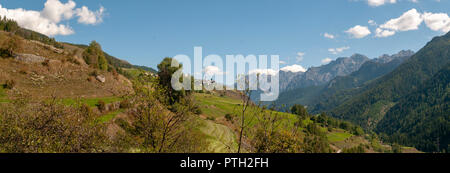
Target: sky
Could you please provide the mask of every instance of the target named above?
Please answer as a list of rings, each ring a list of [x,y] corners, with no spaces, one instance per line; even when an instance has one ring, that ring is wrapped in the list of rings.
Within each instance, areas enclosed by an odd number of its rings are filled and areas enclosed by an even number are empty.
[[[164,57],[172,57],[182,53],[192,57],[195,46],[203,47],[203,55],[216,54],[224,57],[230,54],[280,55],[281,67],[293,71],[301,71],[313,66],[319,66],[341,57],[347,57],[357,53],[373,58],[386,54],[393,54],[406,49],[417,51],[435,36],[443,35],[450,30],[450,0],[281,0],[194,0],[190,1],[178,0],[129,0],[125,1],[113,0],[0,0],[0,15],[15,19],[23,27],[37,31],[56,38],[58,41],[82,44],[88,44],[93,40],[99,42],[107,53],[137,65],[143,65],[155,68]]]

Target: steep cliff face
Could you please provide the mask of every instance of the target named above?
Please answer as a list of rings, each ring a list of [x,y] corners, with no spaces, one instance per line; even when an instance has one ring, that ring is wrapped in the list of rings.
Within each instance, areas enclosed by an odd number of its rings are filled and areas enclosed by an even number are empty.
[[[308,105],[310,112],[319,113],[324,111],[328,111],[338,106],[353,96],[358,94],[364,90],[362,86],[371,81],[387,74],[393,71],[405,61],[409,59],[414,53],[413,51],[400,51],[399,53],[391,55],[384,55],[366,62],[356,71],[347,76],[338,76],[334,78],[327,83],[320,85],[301,88],[290,90],[282,93],[277,101],[277,105],[288,105],[299,104]]]
[[[345,76],[350,74],[358,70],[365,62],[369,61],[369,58],[360,54],[356,54],[352,56],[347,58],[340,58],[328,64],[323,66],[310,68],[307,72],[297,74],[295,77],[294,76],[286,87],[281,90],[285,91],[295,89],[321,85],[326,83],[338,76]]]

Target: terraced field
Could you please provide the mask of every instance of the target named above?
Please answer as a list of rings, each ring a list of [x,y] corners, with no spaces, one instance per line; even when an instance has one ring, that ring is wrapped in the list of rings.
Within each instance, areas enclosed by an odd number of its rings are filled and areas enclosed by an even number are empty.
[[[122,101],[122,98],[120,97],[104,97],[102,98],[91,98],[75,99],[71,98],[63,99],[62,102],[65,105],[73,106],[79,103],[88,105],[88,106],[92,108],[96,107],[100,100],[101,101],[105,102],[106,105]],[[122,109],[118,109],[120,110],[116,110],[108,112],[107,112],[101,116],[95,121],[98,123],[106,123],[110,121],[115,118],[118,114],[122,113],[125,111]]]
[[[353,136],[352,134],[345,132],[331,132],[327,134],[327,137],[329,141],[333,143],[334,142],[339,142],[344,141],[349,138]]]
[[[95,107],[97,103],[101,100],[108,104],[121,101],[123,99],[119,97],[105,97],[103,98],[89,98],[75,99],[71,98],[65,99],[62,100],[63,104],[68,105],[74,105],[78,103],[78,102],[81,103],[86,104],[91,107]]]
[[[235,134],[229,127],[207,120],[205,120],[202,127],[199,127],[201,131],[208,136],[208,140],[210,143],[210,145],[208,149],[212,152],[217,153],[234,153],[236,152],[238,147],[237,138]]]
[[[195,98],[200,107],[200,108],[205,119],[201,119],[202,123],[200,130],[209,137],[210,144],[209,148],[212,152],[221,153],[232,153],[237,151],[238,144],[237,140],[238,134],[231,129],[236,129],[235,125],[228,123],[225,125],[219,120],[224,120],[227,114],[236,119],[239,119],[241,106],[241,100],[231,98],[227,96],[222,96],[212,93],[214,94],[195,94]],[[294,127],[293,126],[296,119],[296,115],[286,113],[266,110],[267,112],[272,113],[272,115],[278,114],[282,118],[281,127],[286,128]],[[259,110],[254,109],[254,107],[250,107],[246,114],[249,115],[245,117],[246,124],[250,127],[254,126],[258,122],[258,117],[251,116],[254,112]],[[307,125],[313,121],[306,119],[303,123]]]
[[[196,101],[201,105],[201,109],[205,115],[211,116],[215,118],[222,117],[230,113],[236,112],[241,102],[240,100],[232,99],[227,97],[223,97],[206,94],[196,94],[195,97]]]

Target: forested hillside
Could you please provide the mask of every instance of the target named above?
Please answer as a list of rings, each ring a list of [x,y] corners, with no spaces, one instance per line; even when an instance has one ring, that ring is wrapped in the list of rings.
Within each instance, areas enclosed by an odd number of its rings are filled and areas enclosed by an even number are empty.
[[[411,51],[400,51],[399,53],[391,56],[385,56],[369,61],[362,65],[359,70],[347,76],[339,77],[329,82],[326,87],[324,91],[321,92],[319,96],[315,97],[311,104],[311,110],[314,112],[328,111],[332,109],[341,104],[355,95],[367,89],[366,84],[373,80],[383,76],[391,72],[412,56],[415,53]],[[387,58],[390,61],[386,61]]]
[[[442,98],[447,96],[443,90],[449,90],[444,87],[443,88],[428,86],[427,82],[441,70],[445,68],[450,61],[450,33],[443,36],[435,38],[417,53],[391,73],[368,84],[366,91],[358,95],[331,111],[331,114],[335,117],[352,121],[368,129],[373,129],[395,135],[392,139],[399,142],[413,144],[427,151],[439,151],[448,147],[441,145],[448,132],[448,120],[448,109],[440,105],[448,103],[448,99]],[[430,108],[423,108],[420,100],[414,100],[415,96],[409,96],[422,92],[421,88],[429,89],[434,92],[439,93],[428,93],[426,101],[434,100],[428,103]],[[443,70],[439,76],[443,79],[434,80],[442,80],[440,86],[447,86],[446,74],[448,71]],[[416,137],[406,140],[406,136],[413,135],[425,135],[420,138]],[[429,124],[421,120],[427,120],[430,116],[435,118],[429,119],[435,123]],[[405,105],[415,105],[420,107],[415,108],[411,107],[405,110]],[[385,121],[385,114],[390,116]],[[405,133],[408,129],[410,133]],[[394,120],[399,122],[394,123]],[[384,123],[379,124],[380,121]]]
[[[377,126],[377,131],[381,133],[386,133],[385,138],[389,141],[403,144],[419,148],[423,151],[433,152],[434,151],[449,151],[450,147],[450,64],[447,64],[446,66],[417,90],[402,99],[393,107],[389,110]]]
[[[424,82],[430,78],[450,61],[450,32],[444,36],[435,38],[406,62],[397,68],[397,69],[383,77],[374,81],[367,85],[367,91],[360,94],[331,111],[332,115],[336,117],[352,121],[359,124],[364,127],[369,128],[374,128],[379,121],[384,117],[384,114],[379,112],[387,112],[392,105],[400,99],[414,91],[421,86]]]
[[[361,66],[358,71],[356,71],[347,76],[339,76],[327,83],[327,84],[305,88],[301,88],[282,93],[276,103],[278,105],[286,104],[285,105],[301,104],[308,105],[311,112],[318,113],[330,110],[355,95],[361,92],[366,88],[362,87],[367,83],[392,71],[410,57],[414,53],[411,51],[402,51],[391,56],[385,55],[379,58],[368,61]]]

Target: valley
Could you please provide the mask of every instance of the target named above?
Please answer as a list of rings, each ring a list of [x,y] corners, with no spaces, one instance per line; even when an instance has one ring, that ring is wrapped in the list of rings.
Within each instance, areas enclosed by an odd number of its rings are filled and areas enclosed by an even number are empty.
[[[370,59],[363,55],[357,54],[347,58],[339,58],[326,65],[311,68],[305,72],[280,72],[283,92],[275,103],[261,103],[244,91],[208,91],[204,89],[199,91],[176,91],[170,85],[170,76],[179,69],[169,66],[174,59],[166,57],[158,66],[158,70],[142,66],[136,66],[107,54],[95,40],[89,46],[57,42],[43,35],[17,27],[16,32],[0,31],[0,109],[0,130],[8,133],[0,134],[0,152],[25,153],[53,152],[60,153],[100,153],[104,152],[143,153],[394,153],[445,152],[449,144],[448,101],[449,86],[448,69],[450,34],[435,38],[419,52],[403,51],[393,55],[385,55],[375,59]],[[40,37],[26,37],[31,33]],[[414,137],[417,133],[422,137]]]

